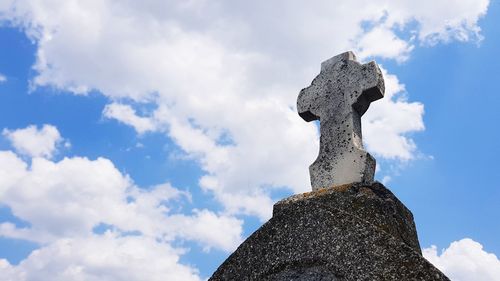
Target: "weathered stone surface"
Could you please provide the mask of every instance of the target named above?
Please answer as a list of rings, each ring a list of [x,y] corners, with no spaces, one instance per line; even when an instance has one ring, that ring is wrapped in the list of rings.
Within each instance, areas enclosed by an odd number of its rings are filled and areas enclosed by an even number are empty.
[[[373,183],[376,162],[374,158],[364,150],[362,141],[361,124],[361,117],[367,110],[371,102],[382,98],[385,90],[383,76],[378,66],[374,61],[363,65],[356,61],[355,55],[350,51],[336,56],[322,63],[320,74],[313,80],[311,85],[300,92],[297,102],[297,109],[300,116],[306,121],[320,120],[320,149],[318,157],[310,167],[311,182],[313,190],[338,185],[360,182]]]
[[[330,280],[450,280],[422,257],[411,212],[388,190],[380,182],[372,184],[358,184],[339,186],[290,197],[275,204],[273,217],[242,244],[217,270],[209,280],[214,281],[237,280],[309,281]]]

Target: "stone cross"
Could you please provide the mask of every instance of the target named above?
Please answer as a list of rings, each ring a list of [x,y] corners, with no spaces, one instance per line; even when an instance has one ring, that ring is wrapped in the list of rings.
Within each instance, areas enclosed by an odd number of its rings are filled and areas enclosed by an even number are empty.
[[[320,149],[318,157],[313,164],[309,166],[312,189],[317,190],[322,188],[358,182],[372,182],[374,177],[376,163],[374,158],[364,150],[362,141],[361,122],[361,117],[367,110],[370,103],[383,97],[385,88],[382,74],[377,64],[373,61],[366,64],[359,64],[352,52],[345,52],[321,63],[321,70],[318,76],[314,79],[309,87],[301,90],[297,102],[297,109],[300,116],[306,121],[320,120]]]

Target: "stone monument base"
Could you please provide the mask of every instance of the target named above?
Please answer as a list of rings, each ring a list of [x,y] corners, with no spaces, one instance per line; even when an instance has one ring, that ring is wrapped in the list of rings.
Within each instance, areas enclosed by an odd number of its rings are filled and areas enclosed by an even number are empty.
[[[220,266],[209,280],[213,281],[268,280],[283,281],[384,280],[450,280],[422,256],[412,214],[390,191],[378,182],[371,184],[353,184],[334,187],[292,196],[275,204],[272,218],[240,245],[236,251]]]

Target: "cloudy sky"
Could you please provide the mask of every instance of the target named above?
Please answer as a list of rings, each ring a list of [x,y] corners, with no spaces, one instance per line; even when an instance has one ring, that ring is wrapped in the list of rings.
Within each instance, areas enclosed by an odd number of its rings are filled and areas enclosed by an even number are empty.
[[[500,73],[500,2],[487,0],[359,1],[272,1],[48,0],[42,1],[0,0],[0,280],[205,280],[241,242],[271,216],[273,202],[289,195],[310,190],[308,167],[318,152],[318,124],[304,122],[295,112],[297,94],[313,80],[322,61],[350,49],[364,62],[375,59],[383,69],[386,83],[386,98],[373,104],[362,119],[365,147],[378,161],[377,179],[385,184],[413,211],[424,255],[454,280],[500,280],[500,198],[499,171],[500,147],[498,82]]]

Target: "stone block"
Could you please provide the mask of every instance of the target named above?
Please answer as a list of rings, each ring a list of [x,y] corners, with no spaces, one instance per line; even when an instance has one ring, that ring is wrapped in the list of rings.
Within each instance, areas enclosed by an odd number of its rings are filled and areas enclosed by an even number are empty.
[[[238,280],[290,281],[349,280],[450,280],[425,259],[421,253],[412,213],[387,188],[377,182],[371,184],[351,184],[323,189],[316,191],[292,196],[275,204],[272,218],[240,245],[236,251],[220,266],[209,280],[213,281]]]

